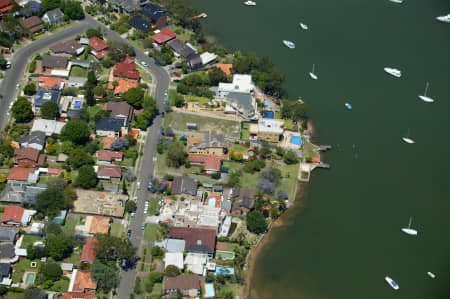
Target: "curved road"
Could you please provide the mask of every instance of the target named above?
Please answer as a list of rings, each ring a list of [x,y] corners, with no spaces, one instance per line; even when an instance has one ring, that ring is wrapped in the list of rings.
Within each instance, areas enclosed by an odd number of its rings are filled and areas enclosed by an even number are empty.
[[[90,28],[96,28],[100,27],[105,37],[108,39],[124,42],[135,48],[137,62],[144,61],[148,64],[154,80],[156,84],[155,96],[160,110],[164,105],[164,91],[169,89],[170,78],[166,71],[162,68],[155,65],[153,60],[146,55],[141,50],[130,43],[115,32],[111,30],[91,17],[86,14],[86,19],[80,24],[38,40],[27,46],[16,51],[11,62],[12,66],[6,73],[3,81],[0,87],[0,94],[2,95],[0,107],[0,116],[3,116],[0,121],[0,128],[2,131],[8,117],[6,114],[10,101],[16,96],[16,91],[15,87],[22,77],[26,66],[31,56],[35,53],[43,50],[56,43],[83,33]],[[152,126],[147,129],[147,134],[139,177],[141,188],[137,191],[136,196],[138,197],[136,214],[130,223],[128,229],[132,230],[131,237],[131,243],[139,249],[144,234],[140,227],[144,222],[144,217],[143,213],[145,201],[150,195],[146,188],[149,179],[153,174],[155,165],[153,160],[156,156],[156,146],[163,122],[162,116],[159,116],[154,119]],[[133,290],[136,273],[136,269],[132,268],[127,271],[121,271],[118,292],[118,299],[128,299]]]

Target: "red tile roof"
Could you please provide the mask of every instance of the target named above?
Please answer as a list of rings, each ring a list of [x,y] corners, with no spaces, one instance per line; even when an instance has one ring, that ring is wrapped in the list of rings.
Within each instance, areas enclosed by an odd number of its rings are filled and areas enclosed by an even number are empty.
[[[122,159],[123,157],[123,152],[119,152],[103,150],[101,150],[96,152],[99,161],[106,161],[111,162],[116,160],[116,158]]]
[[[111,81],[108,84],[108,89],[114,89],[114,95],[115,94],[122,94],[132,88],[136,88],[138,85],[137,81],[136,80],[120,79],[116,82],[118,82],[118,85],[114,88],[114,87]]]
[[[8,175],[8,180],[25,181],[27,181],[29,174],[34,170],[31,168],[25,168],[15,167],[14,169],[13,167]]]
[[[214,253],[215,246],[216,232],[214,229],[193,228],[183,227],[171,227],[168,234],[170,238],[183,239],[185,240],[185,250],[197,252],[198,251],[204,251],[205,245],[207,249],[207,253]],[[198,248],[202,246],[203,248]]]
[[[86,290],[95,290],[97,287],[97,283],[92,279],[91,275],[91,271],[87,270],[77,270],[77,274],[76,275],[75,280],[72,291],[75,292],[83,292]]]
[[[156,43],[161,44],[171,40],[175,38],[176,36],[176,34],[169,29],[164,29],[164,30],[152,36],[152,38]]]
[[[0,0],[0,8],[4,7],[8,5],[10,5],[11,0]]]
[[[136,64],[134,63],[116,63],[113,72],[113,76],[116,77],[138,80],[140,76],[140,74],[138,70],[136,70]]]
[[[62,80],[62,78],[54,77],[50,77],[40,76],[38,79],[38,81],[43,83],[44,84],[42,88],[45,89],[50,89],[55,86],[60,87]]]
[[[14,158],[17,160],[23,159],[27,159],[31,160],[35,162],[38,162],[40,154],[40,151],[36,149],[32,148],[20,148],[14,150]]]
[[[222,158],[218,156],[214,155],[191,154],[190,154],[189,155],[189,160],[192,165],[194,165],[202,167],[206,170],[211,170],[220,171],[221,164]]]
[[[23,208],[19,206],[9,206],[5,207],[1,220],[2,222],[6,222],[12,220],[17,222],[21,222],[24,212],[24,208]]]
[[[321,159],[320,160],[320,156],[316,157],[312,157],[312,162],[315,163],[320,163]]]
[[[108,46],[103,40],[96,36],[89,38],[89,45],[95,52],[99,52],[108,48]]]
[[[110,145],[118,138],[108,137],[103,137],[102,140],[103,148],[106,149],[110,149]]]
[[[88,294],[76,292],[68,292],[64,294],[64,298],[62,299],[94,299],[94,294]]]
[[[87,239],[87,240],[82,249],[82,251],[80,257],[80,262],[91,263],[95,260],[96,256],[95,250],[95,246],[98,244],[98,240],[95,238],[94,237]]]
[[[113,167],[99,166],[97,175],[103,177],[117,178],[121,178],[121,168],[119,167]]]
[[[214,66],[222,70],[225,74],[229,76],[230,74],[231,76],[231,70],[233,65],[231,64],[217,64]],[[209,73],[211,70],[212,69],[208,69],[206,73]]]
[[[67,171],[64,169],[58,169],[52,168],[48,168],[48,174],[51,175],[58,175],[65,172]]]
[[[100,60],[109,54],[109,51],[107,50],[103,50],[99,52],[94,56],[98,59],[99,60]]]
[[[134,59],[127,55],[124,59],[123,63],[128,64],[134,64]]]

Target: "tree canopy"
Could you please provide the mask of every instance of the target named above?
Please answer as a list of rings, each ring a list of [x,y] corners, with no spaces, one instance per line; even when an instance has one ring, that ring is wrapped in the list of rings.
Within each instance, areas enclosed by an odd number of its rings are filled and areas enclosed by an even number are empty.
[[[92,275],[93,279],[97,282],[98,288],[108,291],[117,287],[118,283],[118,271],[113,263],[104,264],[98,260],[95,260],[91,268]]]
[[[167,147],[167,151],[166,162],[168,166],[177,168],[181,166],[185,163],[187,153],[186,153],[184,145],[182,143],[178,141],[174,141]]]
[[[282,104],[281,113],[283,118],[287,119],[291,119],[295,121],[298,121],[306,117],[307,107],[306,103],[300,100],[292,101],[294,100],[283,100]]]
[[[125,92],[122,96],[122,98],[135,108],[139,109],[142,107],[145,91],[141,88],[131,88]]]
[[[40,110],[42,118],[51,120],[55,120],[59,115],[59,110],[58,106],[55,102],[49,101],[43,104]]]
[[[255,210],[250,212],[247,215],[247,229],[251,232],[259,234],[265,232],[267,229],[267,223],[263,215],[260,211]]]
[[[65,16],[66,14],[69,19],[75,20],[79,20],[84,19],[84,12],[80,2],[71,0],[61,1],[61,7],[64,12]]]
[[[100,27],[96,29],[93,28],[89,29],[86,30],[86,34],[87,38],[90,38],[95,36],[100,38],[104,38],[103,37]]]
[[[73,119],[66,123],[66,124],[62,129],[61,134],[60,136],[62,141],[68,140],[74,143],[75,144],[83,144],[87,142],[89,140],[90,132],[88,125],[85,121],[80,120],[76,119]]]
[[[75,148],[70,152],[69,157],[67,161],[74,169],[77,169],[85,165],[90,165],[94,164],[94,161],[92,157],[88,152],[81,148]]]
[[[79,167],[78,175],[75,181],[75,185],[87,189],[95,187],[97,183],[97,176],[94,169],[91,165],[85,165],[80,168]]]
[[[296,153],[290,150],[286,152],[284,156],[284,162],[289,165],[292,164],[296,164],[298,161],[298,157]]]
[[[30,82],[26,84],[23,91],[24,91],[24,94],[28,96],[32,96],[32,95],[36,94],[37,89],[36,88],[36,84],[34,82]]]
[[[34,116],[31,103],[24,97],[18,97],[18,98],[14,103],[11,109],[12,113],[12,115],[18,123],[28,122],[32,120]]]
[[[129,239],[125,238],[120,238],[112,236],[104,235],[99,235],[97,238],[99,242],[98,243],[95,249],[97,257],[97,259],[103,263],[112,262],[123,259],[132,260],[136,253],[136,248],[131,243]]]
[[[53,188],[48,188],[42,192],[37,195],[36,202],[36,210],[40,213],[47,216],[51,219],[59,214],[60,210],[64,208],[64,195],[63,191]]]
[[[54,236],[53,234],[48,237],[47,244],[46,248],[50,257],[57,261],[60,261],[67,257],[71,255],[73,249],[74,243],[73,239],[63,234],[55,235]]]
[[[62,276],[63,273],[61,269],[61,266],[56,263],[50,261],[50,262],[47,263],[42,265],[41,271],[38,273],[44,277],[43,281],[52,280],[50,281],[55,281],[59,280]]]

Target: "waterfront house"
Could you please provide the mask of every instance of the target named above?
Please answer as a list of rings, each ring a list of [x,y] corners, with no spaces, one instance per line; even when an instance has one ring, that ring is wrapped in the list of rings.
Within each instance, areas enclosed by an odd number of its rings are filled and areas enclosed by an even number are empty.
[[[136,15],[129,21],[130,25],[136,29],[145,32],[149,29],[151,28],[151,24],[150,24],[140,15]]]
[[[176,38],[176,34],[169,29],[167,28],[154,35],[153,34],[152,39],[156,44],[161,45],[165,44],[167,42]]]
[[[284,121],[280,120],[270,119],[262,119],[256,124],[251,124],[249,130],[250,134],[253,136],[257,136],[258,140],[266,141],[272,143],[277,143],[281,140],[284,130],[283,125],[284,127]]]
[[[167,17],[164,9],[154,4],[148,3],[150,4],[145,5],[145,6],[141,13],[146,17],[150,19],[154,27],[158,29],[161,29],[167,26]]]
[[[20,166],[33,167],[31,168],[41,167],[44,163],[46,159],[46,155],[45,154],[41,154],[39,150],[32,148],[27,148],[22,147],[14,150],[14,164]]]
[[[35,131],[26,136],[21,137],[20,142],[20,146],[22,147],[26,147],[35,149],[39,151],[43,150],[43,149],[45,145],[46,136],[44,132],[36,131]]]
[[[200,283],[199,278],[196,274],[183,275],[185,274],[174,277],[164,277],[163,282],[163,289],[165,294],[175,293],[180,292],[184,297],[192,296],[194,297],[199,295],[200,289]]]
[[[92,237],[87,239],[85,244],[83,246],[82,251],[80,257],[80,263],[84,263],[87,264],[92,265],[96,257],[95,247],[97,246],[98,242],[98,240],[94,237]]]
[[[190,70],[196,70],[202,67],[203,65],[202,60],[200,55],[196,53],[194,53],[187,57],[185,60]]]
[[[238,189],[233,189],[233,194],[231,195],[235,198],[232,207],[232,215],[237,216],[244,216],[250,211],[254,209],[255,203],[255,196],[256,194],[254,190],[249,188],[236,188]]]
[[[54,25],[64,21],[64,14],[59,7],[46,12],[42,17],[42,19],[45,23],[49,23],[50,25]]]
[[[170,227],[168,235],[170,238],[177,239],[181,239],[185,240],[185,251],[189,253],[200,254],[205,254],[211,257],[213,256],[215,251],[216,233],[215,229],[198,228],[184,227]]]
[[[99,180],[120,182],[122,175],[121,167],[115,167],[99,166],[98,169],[97,173],[97,177]]]
[[[30,31],[32,33],[34,33],[42,31],[44,28],[44,27],[40,18],[36,16],[32,16],[32,17],[27,18],[22,21],[21,22],[22,26],[26,29]]]
[[[186,58],[193,54],[195,54],[195,51],[191,48],[181,41],[177,39],[170,40],[167,44],[173,51],[184,58]]]

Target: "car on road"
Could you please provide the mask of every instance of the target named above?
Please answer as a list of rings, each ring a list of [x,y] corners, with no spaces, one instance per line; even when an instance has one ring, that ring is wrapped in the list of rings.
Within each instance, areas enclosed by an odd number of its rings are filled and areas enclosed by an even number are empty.
[[[136,213],[134,212],[131,213],[131,218],[134,218]]]
[[[145,61],[141,61],[141,65],[145,67],[148,67],[148,65]]]
[[[139,191],[140,187],[140,182],[137,182],[137,188]]]
[[[153,178],[150,178],[149,182],[147,186],[147,189],[150,191],[154,188],[153,183]]]
[[[131,236],[131,232],[133,231],[129,230],[128,229],[127,236],[130,237]]]
[[[16,85],[16,89],[19,89],[20,88],[20,84],[18,82]]]
[[[141,230],[145,230],[145,225],[146,227],[145,223],[141,225]]]
[[[165,90],[164,93],[165,96],[169,95],[168,94],[168,90]]]

